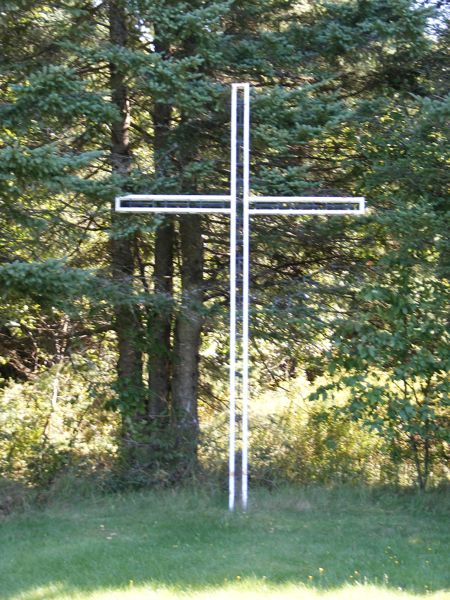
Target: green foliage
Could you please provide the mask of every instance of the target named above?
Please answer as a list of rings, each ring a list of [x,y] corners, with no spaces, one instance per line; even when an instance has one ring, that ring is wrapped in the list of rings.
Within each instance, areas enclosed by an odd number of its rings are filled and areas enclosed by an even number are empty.
[[[52,302],[57,305],[65,302],[69,298],[79,298],[88,292],[92,292],[98,284],[87,270],[66,268],[62,261],[50,260],[43,263],[30,263],[15,261],[0,267],[0,283],[3,289],[4,299],[21,297],[30,298],[34,300]]]
[[[4,388],[0,401],[1,408],[0,461],[0,477],[7,479],[18,479],[29,484],[45,488],[52,484],[61,475],[70,471],[77,472],[80,477],[102,477],[107,472],[110,479],[117,447],[117,419],[105,410],[105,403],[110,393],[108,389],[110,381],[100,370],[101,364],[93,352],[80,356],[72,356],[70,364],[58,364],[26,383],[11,383]]]
[[[448,450],[448,411],[450,358],[447,307],[449,301],[448,238],[445,233],[448,222],[448,213],[443,202],[443,187],[448,176],[445,172],[445,142],[447,103],[438,100],[433,102],[415,100],[407,118],[404,110],[398,107],[379,120],[389,123],[391,135],[388,143],[378,137],[377,125],[371,133],[371,150],[377,157],[377,164],[366,178],[366,184],[371,192],[375,191],[381,210],[372,214],[369,222],[383,243],[367,252],[367,268],[355,283],[351,320],[341,318],[338,322],[331,354],[330,371],[338,375],[337,381],[324,387],[321,394],[336,387],[349,387],[353,397],[346,411],[355,419],[361,419],[391,441],[394,458],[414,460],[419,486],[425,487],[434,464],[442,463]]]
[[[156,349],[151,331],[159,315],[170,314],[171,326],[184,309],[180,299],[157,295],[154,286],[155,232],[162,219],[149,216],[115,217],[110,204],[117,192],[221,192],[228,189],[229,81],[249,81],[254,84],[252,139],[252,188],[268,194],[365,194],[370,210],[367,219],[256,220],[252,229],[252,303],[254,387],[261,396],[265,388],[306,373],[311,382],[327,372],[325,389],[344,388],[353,394],[334,420],[318,407],[303,415],[286,413],[258,423],[253,433],[255,476],[272,482],[282,476],[294,481],[375,480],[392,465],[393,473],[415,461],[419,483],[424,486],[431,472],[441,474],[447,447],[448,349],[448,211],[448,14],[412,0],[318,1],[253,0],[244,2],[140,0],[109,2],[8,0],[1,9],[0,30],[3,58],[0,70],[0,367],[4,397],[15,397],[6,412],[8,420],[36,393],[38,403],[26,413],[22,430],[15,420],[27,466],[14,462],[17,476],[43,483],[73,459],[65,442],[44,442],[42,435],[48,395],[59,367],[66,386],[67,410],[77,411],[79,356],[108,356],[90,374],[92,385],[112,384],[101,401],[120,411],[123,429],[127,426],[147,468],[130,478],[139,481],[174,480],[177,450],[174,431],[164,434],[150,423],[138,427],[150,400],[147,377]],[[203,219],[205,304],[199,311],[205,319],[204,346],[215,349],[201,364],[201,421],[212,445],[209,422],[224,423],[224,367],[227,345],[225,330],[227,225],[212,217]],[[114,100],[111,71],[121,74],[131,112],[125,135],[129,138],[124,173],[113,168],[111,132],[123,116]],[[131,335],[143,371],[137,377],[123,376],[116,364],[121,350],[112,333],[122,307],[135,317]],[[115,279],[111,248],[116,244],[126,249],[132,263],[121,283]],[[126,40],[122,46],[111,39],[110,7],[122,9]],[[172,289],[181,297],[179,227],[176,223]],[[157,150],[156,111],[166,111],[162,147]],[[226,445],[219,438],[213,459],[221,464]],[[364,469],[372,461],[383,466],[377,475]],[[8,445],[0,456],[6,470]],[[368,424],[376,433],[361,430]]]
[[[324,412],[323,408],[318,406],[308,412],[304,409],[292,410],[260,420],[255,421],[251,438],[251,475],[254,480],[270,486],[280,484],[284,481],[305,485],[318,484],[333,485],[343,483],[379,483],[387,480],[386,460],[383,456],[383,444],[380,438],[363,430],[358,422],[350,424],[344,416],[331,417]]]
[[[363,419],[349,419],[347,414],[332,412],[330,403],[318,402],[312,405],[306,401],[298,402],[298,390],[308,388],[305,378],[300,378],[289,392],[284,392],[283,397],[273,392],[261,397],[250,416],[250,435],[249,452],[250,474],[252,485],[260,485],[270,489],[278,487],[287,482],[305,486],[319,484],[331,486],[343,484],[362,485],[396,484],[409,485],[413,482],[414,469],[404,468],[404,464],[392,464],[388,444],[378,432],[365,428]],[[200,460],[204,472],[220,480],[225,480],[227,470],[228,448],[227,422],[217,418],[205,423],[200,451]],[[344,407],[348,396],[340,394],[338,404]],[[285,399],[286,395],[291,399],[287,405]]]
[[[416,465],[419,487],[425,487],[433,464],[444,461],[448,442],[448,400],[450,392],[448,373],[450,366],[449,340],[446,316],[442,309],[448,297],[448,288],[438,280],[433,280],[429,275],[422,279],[416,276],[412,279],[410,268],[402,266],[396,273],[392,265],[389,274],[383,269],[382,282],[376,288],[371,281],[370,290],[362,290],[357,299],[361,299],[361,306],[354,311],[354,320],[339,327],[334,340],[334,356],[329,368],[339,376],[338,388],[347,387],[352,390],[352,399],[347,408],[347,413],[357,420],[361,420],[392,442],[398,457],[412,457]],[[333,389],[336,384],[329,384],[326,389]]]

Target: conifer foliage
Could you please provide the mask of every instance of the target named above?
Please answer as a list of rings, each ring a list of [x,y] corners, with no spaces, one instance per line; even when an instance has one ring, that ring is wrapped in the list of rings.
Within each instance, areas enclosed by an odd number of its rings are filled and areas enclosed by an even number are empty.
[[[2,472],[27,476],[36,457],[30,446],[46,450],[56,471],[76,442],[54,442],[49,424],[61,398],[76,404],[77,390],[63,385],[75,372],[87,411],[99,411],[97,426],[80,414],[71,425],[88,435],[112,414],[118,415],[116,469],[130,482],[174,481],[198,468],[202,417],[224,411],[226,369],[227,223],[214,217],[121,216],[114,212],[113,197],[125,192],[221,193],[228,188],[229,84],[246,80],[254,86],[252,137],[252,187],[268,194],[366,194],[370,216],[357,221],[314,219],[258,219],[252,231],[252,329],[254,358],[263,356],[266,369],[255,368],[255,385],[271,385],[304,372],[312,384],[319,377],[325,398],[342,385],[352,396],[345,409],[356,419],[377,430],[397,457],[414,462],[419,484],[425,488],[434,464],[442,464],[445,448],[448,354],[445,304],[448,300],[447,183],[445,167],[448,114],[448,15],[438,3],[403,0],[296,1],[292,0],[197,0],[188,3],[175,0],[6,0],[0,9],[1,62],[0,67],[0,349],[0,376],[6,414],[11,389],[19,397],[41,380],[50,386],[48,418],[32,421],[28,442],[8,418],[0,445]],[[27,447],[22,463],[9,460],[23,442]]]

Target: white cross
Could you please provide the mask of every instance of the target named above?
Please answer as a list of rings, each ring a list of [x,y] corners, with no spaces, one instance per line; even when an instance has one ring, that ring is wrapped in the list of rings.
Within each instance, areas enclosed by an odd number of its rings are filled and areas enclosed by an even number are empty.
[[[115,209],[120,212],[164,213],[218,213],[230,215],[230,340],[229,395],[229,510],[235,510],[236,402],[240,399],[242,410],[242,437],[241,504],[245,511],[248,501],[248,413],[249,391],[249,286],[250,216],[265,215],[364,215],[365,206],[364,197],[306,197],[252,196],[250,189],[250,85],[246,83],[236,83],[232,85],[231,110],[231,144],[230,193],[226,195],[178,195],[132,194],[116,198]]]

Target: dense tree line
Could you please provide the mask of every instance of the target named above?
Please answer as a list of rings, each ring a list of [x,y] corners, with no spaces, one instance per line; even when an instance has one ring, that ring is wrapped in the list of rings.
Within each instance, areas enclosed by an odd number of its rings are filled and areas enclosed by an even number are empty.
[[[328,402],[322,419],[353,419],[374,430],[387,442],[393,461],[413,461],[420,486],[425,487],[433,466],[445,462],[448,386],[448,176],[448,14],[440,4],[407,0],[291,1],[63,0],[45,1],[7,0],[0,10],[1,67],[0,76],[0,162],[1,240],[0,370],[5,418],[0,440],[3,474],[25,473],[44,449],[58,468],[77,441],[77,424],[103,406],[115,415],[120,452],[115,463],[124,478],[144,482],[162,468],[172,481],[196,469],[202,417],[224,412],[227,345],[227,223],[215,217],[184,216],[179,219],[115,214],[113,198],[121,192],[220,193],[228,188],[229,86],[232,81],[249,81],[254,86],[252,136],[252,186],[269,194],[365,194],[370,209],[365,219],[258,219],[252,233],[252,326],[255,391],[304,374],[314,387],[316,402],[347,390],[347,401]],[[36,401],[35,412],[47,402],[51,411],[24,435],[9,416],[17,406],[7,402],[14,384],[26,407]],[[51,415],[62,396],[79,409],[55,425]],[[51,433],[66,426],[73,432],[61,452]]]

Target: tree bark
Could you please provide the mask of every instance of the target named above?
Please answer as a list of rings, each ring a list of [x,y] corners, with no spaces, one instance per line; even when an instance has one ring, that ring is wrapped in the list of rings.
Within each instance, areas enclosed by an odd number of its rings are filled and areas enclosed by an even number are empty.
[[[196,465],[199,427],[197,404],[199,369],[199,352],[203,319],[202,311],[203,297],[203,243],[201,227],[201,218],[196,215],[185,215],[180,221],[181,276],[182,288],[182,305],[176,319],[175,330],[172,389],[173,413],[180,459],[179,466],[185,471],[194,469]]]
[[[161,427],[165,428],[168,422],[170,398],[172,312],[171,304],[173,289],[173,262],[174,232],[173,221],[169,215],[156,232],[154,258],[154,271],[153,275],[154,291],[160,304],[159,309],[151,312],[149,324],[150,349],[149,354],[149,389],[150,393],[149,408],[149,415],[151,420]],[[171,119],[171,106],[156,102],[152,114],[154,130],[154,152],[155,174],[160,177],[167,175],[170,160],[168,146],[168,141]],[[161,52],[160,43],[154,42],[158,45],[157,50]]]
[[[148,369],[149,379],[149,417],[152,422],[157,425],[157,429],[166,429],[169,423],[170,405],[171,351],[171,337],[173,322],[172,297],[173,293],[173,268],[175,233],[173,220],[171,216],[167,216],[156,232],[155,239],[153,284],[159,307],[149,313],[148,331],[150,344]],[[154,134],[153,143],[153,152],[156,177],[166,177],[170,171],[171,159],[169,144],[172,113],[172,106],[156,100],[153,106],[152,115]],[[167,41],[159,39],[157,31],[155,33],[154,48],[160,55],[169,52]]]
[[[142,410],[143,391],[142,378],[142,357],[139,345],[140,324],[137,312],[129,300],[133,293],[134,257],[133,253],[134,235],[120,235],[122,216],[115,212],[113,203],[111,210],[111,217],[114,234],[110,240],[111,263],[112,275],[120,290],[121,300],[117,301],[114,308],[114,327],[116,332],[118,348],[117,381],[122,412],[135,419]],[[130,108],[127,88],[123,71],[113,61],[110,65],[110,85],[112,100],[120,115],[111,125],[111,171],[125,182],[129,175],[131,158],[129,138]],[[124,48],[127,44],[127,29],[125,8],[121,0],[109,0],[108,6],[109,16],[109,34],[111,44],[119,48]],[[124,443],[130,445],[133,434],[127,426],[124,430]]]
[[[168,422],[170,399],[171,353],[171,334],[173,313],[172,309],[173,277],[173,261],[174,227],[170,218],[159,227],[156,233],[155,248],[154,289],[159,306],[149,314],[149,363],[148,367],[149,377],[149,417],[151,421],[165,428]]]

